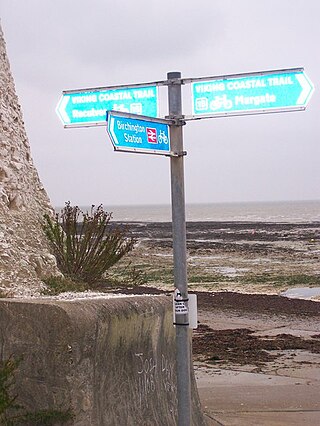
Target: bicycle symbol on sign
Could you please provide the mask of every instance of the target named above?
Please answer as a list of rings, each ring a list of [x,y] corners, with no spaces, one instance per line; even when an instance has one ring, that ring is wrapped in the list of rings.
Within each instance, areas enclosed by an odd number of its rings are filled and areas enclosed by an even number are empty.
[[[168,138],[163,130],[160,130],[158,138],[159,144],[164,143],[164,144],[168,144]]]
[[[215,96],[214,101],[213,99],[210,103],[210,110],[213,111],[221,109],[223,109],[227,110],[232,108],[233,104],[232,100],[228,99],[226,94],[221,96]]]

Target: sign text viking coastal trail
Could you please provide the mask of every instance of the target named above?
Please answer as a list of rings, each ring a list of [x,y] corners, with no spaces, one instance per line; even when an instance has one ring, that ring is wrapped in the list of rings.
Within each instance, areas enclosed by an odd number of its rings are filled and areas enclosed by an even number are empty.
[[[121,87],[93,89],[73,90],[64,92],[57,106],[56,111],[58,115],[65,127],[77,127],[84,126],[105,125],[107,110],[120,111],[153,117],[158,117],[158,93],[157,86],[152,85],[150,86],[146,84],[145,86]]]
[[[184,184],[184,159],[182,126],[189,120],[213,117],[304,110],[311,97],[314,87],[301,68],[290,69],[223,76],[187,79],[182,79],[179,72],[167,73],[167,80],[158,82],[69,91],[64,91],[57,107],[57,113],[65,127],[74,127],[106,125],[106,115],[108,110],[108,132],[115,150],[166,155],[170,157],[171,171],[172,225],[173,243],[175,298],[174,323],[176,327],[176,353],[178,416],[178,426],[191,426],[190,345],[189,325],[190,311],[187,280],[186,255],[186,230]],[[159,115],[157,86],[168,86],[169,117],[165,119],[155,119]],[[192,83],[192,115],[188,117],[182,116],[182,106],[181,87],[187,83]]]
[[[227,76],[223,78],[219,77],[202,81],[192,82],[192,113],[194,117],[214,117],[230,115],[255,114],[264,113],[304,110],[311,96],[314,89],[312,84],[302,68],[290,70],[243,74],[236,76]]]

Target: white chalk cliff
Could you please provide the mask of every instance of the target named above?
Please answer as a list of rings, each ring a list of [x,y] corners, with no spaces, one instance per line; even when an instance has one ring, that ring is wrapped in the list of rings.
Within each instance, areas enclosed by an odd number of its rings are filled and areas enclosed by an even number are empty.
[[[58,273],[54,257],[50,254],[45,236],[42,229],[43,214],[52,210],[49,199],[41,183],[31,157],[30,148],[23,121],[21,108],[16,93],[14,81],[11,73],[3,34],[0,26],[0,291],[8,293],[12,296],[26,296],[38,294],[41,287],[43,278]]]

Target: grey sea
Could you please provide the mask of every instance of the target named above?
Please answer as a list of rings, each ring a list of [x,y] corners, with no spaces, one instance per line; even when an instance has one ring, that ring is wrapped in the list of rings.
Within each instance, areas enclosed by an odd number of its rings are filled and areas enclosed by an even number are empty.
[[[212,221],[256,222],[301,223],[320,222],[320,200],[312,201],[257,202],[201,204],[186,204],[186,219],[191,222]],[[117,221],[134,222],[167,222],[171,221],[171,209],[170,205],[148,205],[112,206],[104,205],[105,210],[113,213],[113,220]],[[81,209],[86,211],[91,209],[85,206]]]

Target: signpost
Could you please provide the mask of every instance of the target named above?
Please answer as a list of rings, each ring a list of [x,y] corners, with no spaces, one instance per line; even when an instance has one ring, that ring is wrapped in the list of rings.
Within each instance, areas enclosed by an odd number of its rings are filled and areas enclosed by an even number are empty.
[[[185,124],[182,114],[182,84],[180,72],[172,72],[167,74],[168,82],[169,119],[177,120],[177,124],[171,127],[170,132],[171,136],[172,148],[177,152],[181,153],[178,157],[170,157],[171,181],[172,225],[173,243],[174,278],[175,292],[174,298],[175,302],[184,302],[186,310],[178,313],[175,309],[176,343],[177,396],[178,404],[178,426],[187,426],[191,425],[191,384],[190,380],[191,358],[191,350],[190,343],[191,339],[189,327],[189,314],[187,274],[186,224],[185,209],[184,170],[183,131],[183,124]]]
[[[251,114],[292,111],[305,109],[314,89],[312,84],[302,69],[296,69],[245,74],[221,77],[213,77],[210,79],[192,82],[192,118],[199,118]]]
[[[172,155],[170,148],[169,120],[159,119],[112,111],[107,113],[107,119],[108,125],[107,130],[115,150],[127,152],[137,152],[162,155]]]
[[[109,88],[86,89],[70,91],[64,91],[57,106],[56,111],[58,115],[65,127],[87,127],[101,125],[106,125],[106,110],[120,111],[154,117],[158,117],[158,89],[156,85],[145,86],[137,85],[133,85],[130,87],[117,86]]]
[[[301,67],[293,69],[223,76],[188,79],[181,79],[181,73],[177,72],[168,73],[167,80],[161,82],[70,91],[64,92],[57,107],[57,112],[65,127],[73,127],[106,125],[106,113],[108,120],[107,130],[115,150],[119,151],[166,155],[170,157],[171,169],[172,221],[173,239],[175,301],[176,351],[178,415],[178,426],[191,426],[191,417],[190,354],[189,314],[186,255],[186,230],[184,184],[184,166],[183,135],[182,128],[186,120],[192,120],[213,117],[304,110],[312,94],[314,87]],[[169,115],[167,119],[158,119],[158,93],[156,88],[160,85],[168,85]],[[187,83],[192,83],[192,116],[184,117],[182,113],[181,86]]]

